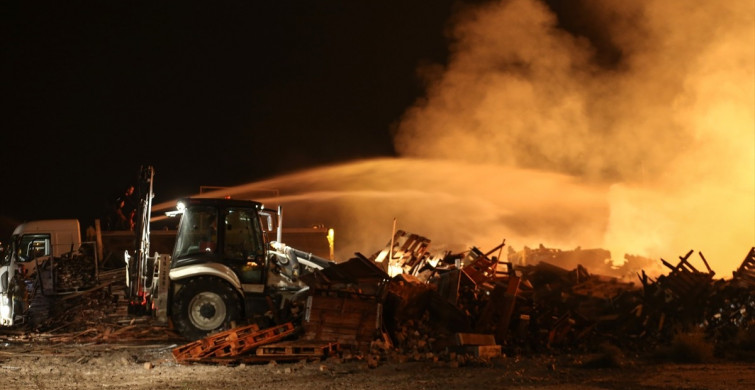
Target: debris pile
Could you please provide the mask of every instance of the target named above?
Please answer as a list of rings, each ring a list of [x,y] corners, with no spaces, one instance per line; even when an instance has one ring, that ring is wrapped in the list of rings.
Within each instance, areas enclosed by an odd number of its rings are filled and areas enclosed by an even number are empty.
[[[34,259],[33,265],[24,277],[33,283],[37,283],[42,294],[49,295],[76,292],[92,288],[97,284],[98,274],[97,260],[94,249],[88,245],[83,245],[77,250],[68,252],[58,257],[49,256],[42,260]]]
[[[70,252],[59,258],[53,258],[51,264],[53,268],[52,272],[54,279],[54,288],[56,292],[77,291],[90,288],[96,285],[97,281],[97,262],[92,252],[85,251],[83,246],[80,251]]]
[[[335,342],[358,350],[367,348],[382,328],[385,298],[387,293],[388,276],[366,258],[359,255],[352,259],[304,276],[301,279],[310,287],[306,302],[306,308],[302,322],[303,334],[302,339],[313,341],[322,340]]]
[[[4,329],[4,335],[14,341],[34,341],[60,343],[76,342],[85,343],[117,342],[122,343],[144,343],[158,341],[183,340],[175,332],[164,326],[157,325],[148,317],[132,317],[127,314],[128,301],[125,295],[125,268],[98,272],[94,285],[85,290],[76,291],[70,290],[44,291],[40,288],[34,291],[29,309],[22,326],[14,329]]]
[[[505,241],[486,252],[475,247],[460,253],[445,252],[437,256],[429,252],[430,239],[398,230],[384,249],[368,257],[358,253],[350,260],[301,276],[301,281],[308,286],[303,299],[291,304],[292,314],[274,318],[275,326],[248,324],[175,348],[174,357],[179,363],[321,359],[327,356],[362,359],[372,368],[382,361],[443,361],[454,366],[498,356],[557,351],[590,352],[607,345],[633,351],[650,351],[673,340],[676,335],[700,329],[721,355],[755,350],[755,248],[751,249],[731,279],[717,279],[702,253],[698,254],[704,267],[694,267],[691,250],[675,263],[659,260],[666,272],[655,278],[639,268],[633,282],[626,277],[597,274],[581,263],[602,267],[611,254],[599,249],[556,250],[543,247],[515,252],[509,249],[506,262],[502,258]],[[108,342],[115,339],[137,341],[181,339],[165,327],[153,326],[149,321],[127,316],[123,270],[100,272],[91,280],[84,278],[94,270],[82,268],[86,262],[78,261],[79,270],[56,269],[58,294],[43,295],[42,307],[49,311],[45,321],[35,327],[51,341]],[[630,259],[633,265],[646,264],[647,260],[636,256]],[[89,286],[85,292],[74,291],[82,286]],[[563,263],[575,265],[564,269]]]
[[[407,360],[448,359],[450,355],[494,356],[496,350],[509,354],[558,350],[588,351],[607,344],[638,351],[648,351],[672,340],[674,335],[702,328],[709,339],[721,350],[755,331],[755,277],[755,247],[747,256],[743,264],[731,280],[714,280],[715,274],[700,252],[706,271],[700,271],[691,264],[691,250],[675,265],[660,259],[669,272],[654,280],[643,271],[637,274],[639,284],[623,278],[593,274],[578,262],[582,254],[593,264],[611,256],[604,250],[554,251],[543,247],[508,257],[521,264],[499,260],[504,243],[486,253],[474,247],[464,253],[448,253],[434,258],[427,250],[430,239],[398,230],[385,249],[367,259],[359,254],[349,262],[375,265],[370,280],[380,280],[381,292],[374,297],[383,304],[381,323],[359,328],[360,335],[373,330],[374,340],[366,350],[363,342],[350,345],[344,337],[349,331],[334,336],[342,340],[342,347],[350,347],[383,359]],[[363,291],[371,285],[355,277],[351,282],[330,286],[331,290],[346,287]],[[566,269],[548,261],[570,255],[578,265],[572,269]],[[315,272],[313,279],[332,279],[323,275],[336,273],[327,269]],[[321,329],[322,325],[305,318],[304,328]],[[309,298],[315,302],[322,298],[315,293]],[[376,306],[372,306],[354,310],[374,310]]]

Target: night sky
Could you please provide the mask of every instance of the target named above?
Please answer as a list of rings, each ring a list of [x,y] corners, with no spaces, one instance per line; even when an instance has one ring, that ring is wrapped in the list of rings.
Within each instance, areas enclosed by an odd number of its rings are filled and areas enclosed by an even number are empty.
[[[363,158],[395,155],[390,134],[392,125],[425,90],[416,69],[429,64],[443,64],[448,54],[448,39],[444,34],[457,3],[452,1],[414,2],[384,1],[338,1],[253,2],[249,1],[201,2],[123,1],[5,2],[0,6],[3,86],[2,117],[2,190],[0,215],[14,222],[47,218],[79,218],[84,225],[99,217],[106,201],[136,179],[141,164],[154,165],[156,202],[197,193],[200,186],[233,186],[305,168]]]

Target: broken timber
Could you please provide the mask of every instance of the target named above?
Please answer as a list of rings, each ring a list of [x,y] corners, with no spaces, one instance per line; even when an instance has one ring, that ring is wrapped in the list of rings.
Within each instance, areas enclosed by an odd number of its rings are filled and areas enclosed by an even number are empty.
[[[684,256],[680,256],[680,261],[677,266],[673,266],[661,258],[662,263],[671,270],[671,273],[664,278],[660,279],[662,285],[679,298],[693,301],[701,293],[703,289],[709,285],[715,273],[709,266],[706,260],[700,252],[700,256],[709,272],[705,273],[699,271],[688,262],[690,255],[695,251],[691,250]]]
[[[743,262],[737,270],[733,272],[733,277],[737,280],[749,285],[755,287],[755,247],[752,247]]]
[[[430,240],[416,234],[410,234],[402,230],[398,230],[383,250],[377,253],[370,259],[391,277],[404,273],[415,275],[421,268],[426,259],[425,254],[430,243]]]

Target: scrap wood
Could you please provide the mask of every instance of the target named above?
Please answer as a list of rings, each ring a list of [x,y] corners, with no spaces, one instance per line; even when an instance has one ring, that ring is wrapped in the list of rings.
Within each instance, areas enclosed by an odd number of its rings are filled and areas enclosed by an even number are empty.
[[[700,274],[704,274],[697,270],[693,265],[689,263],[689,259],[690,255],[695,251],[691,250],[684,256],[679,256],[680,262],[675,266],[673,266],[664,260],[662,258],[661,260],[664,265],[671,269],[672,273],[683,273]],[[716,274],[710,267],[701,252],[699,253],[704,264],[708,270],[708,274],[712,276]]]
[[[113,332],[111,328],[108,328],[108,331],[105,333],[110,336],[115,336],[125,332],[127,332],[137,327],[139,325],[130,325],[123,327]]]
[[[431,240],[416,234],[411,234],[401,230],[397,230],[391,240],[387,243],[386,248],[374,254],[370,259],[373,262],[392,277],[402,273],[414,274],[420,269]]]
[[[416,278],[406,274],[401,274],[393,278],[388,286],[388,294],[386,298],[386,303],[385,310],[395,318],[400,319],[419,319],[426,310],[429,304],[430,294],[435,290],[435,286],[431,284],[421,282]]]
[[[707,273],[699,272],[693,265],[689,263],[689,256],[695,251],[691,250],[684,256],[680,256],[680,262],[674,267],[666,261],[662,259],[661,260],[664,265],[671,269],[670,274],[659,277],[659,284],[669,292],[673,294],[677,298],[692,303],[705,288],[709,286],[715,274],[712,270]]]
[[[466,286],[474,286],[474,282],[467,273],[459,269],[457,269],[437,275],[439,276],[428,281],[436,286],[439,296],[443,298],[451,304],[456,306],[459,301],[461,291]]]
[[[568,335],[573,329],[577,322],[572,318],[570,314],[565,314],[556,320],[556,321],[551,328],[548,333],[548,346],[552,346],[563,343],[566,339]]]
[[[352,258],[345,262],[343,262],[303,275],[300,279],[311,288],[321,290],[329,290],[346,292],[350,291],[358,294],[369,295],[380,297],[385,294],[385,286],[390,279],[387,273],[371,261],[359,253],[356,253],[356,257]]]
[[[505,339],[517,301],[517,293],[519,289],[521,278],[514,276],[510,276],[505,284],[501,282],[497,282],[493,291],[490,299],[483,309],[477,324],[477,329],[488,329],[494,332],[496,340],[501,342]]]
[[[495,279],[498,260],[497,258],[490,259],[477,248],[473,247],[468,253],[464,261],[465,264],[462,269],[473,282],[478,286]]]
[[[180,336],[164,325],[149,325],[145,326],[141,325],[132,325],[115,331],[107,332],[112,328],[107,328],[103,335],[100,336],[102,340],[107,340],[111,342],[132,342],[137,341],[141,342],[145,341],[162,340],[179,339]]]
[[[90,328],[83,331],[74,333],[62,334],[52,336],[48,338],[49,341],[54,342],[70,342],[81,338],[82,336],[93,333],[98,333],[98,328]]]

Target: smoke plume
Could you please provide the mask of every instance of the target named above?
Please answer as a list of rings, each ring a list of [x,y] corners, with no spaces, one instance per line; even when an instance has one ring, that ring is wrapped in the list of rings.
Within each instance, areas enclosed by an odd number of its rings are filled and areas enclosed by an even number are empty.
[[[540,170],[572,176],[578,180],[605,186],[609,213],[602,241],[615,255],[629,253],[668,258],[694,249],[703,252],[715,270],[733,270],[755,242],[755,5],[751,0],[722,2],[671,0],[621,2],[594,0],[575,2],[584,25],[571,31],[546,4],[535,0],[512,0],[492,3],[466,11],[452,28],[452,54],[447,66],[423,69],[427,85],[427,96],[408,110],[395,130],[395,146],[400,155],[418,158],[445,158],[467,163],[481,163]],[[607,62],[607,48],[615,54]]]

